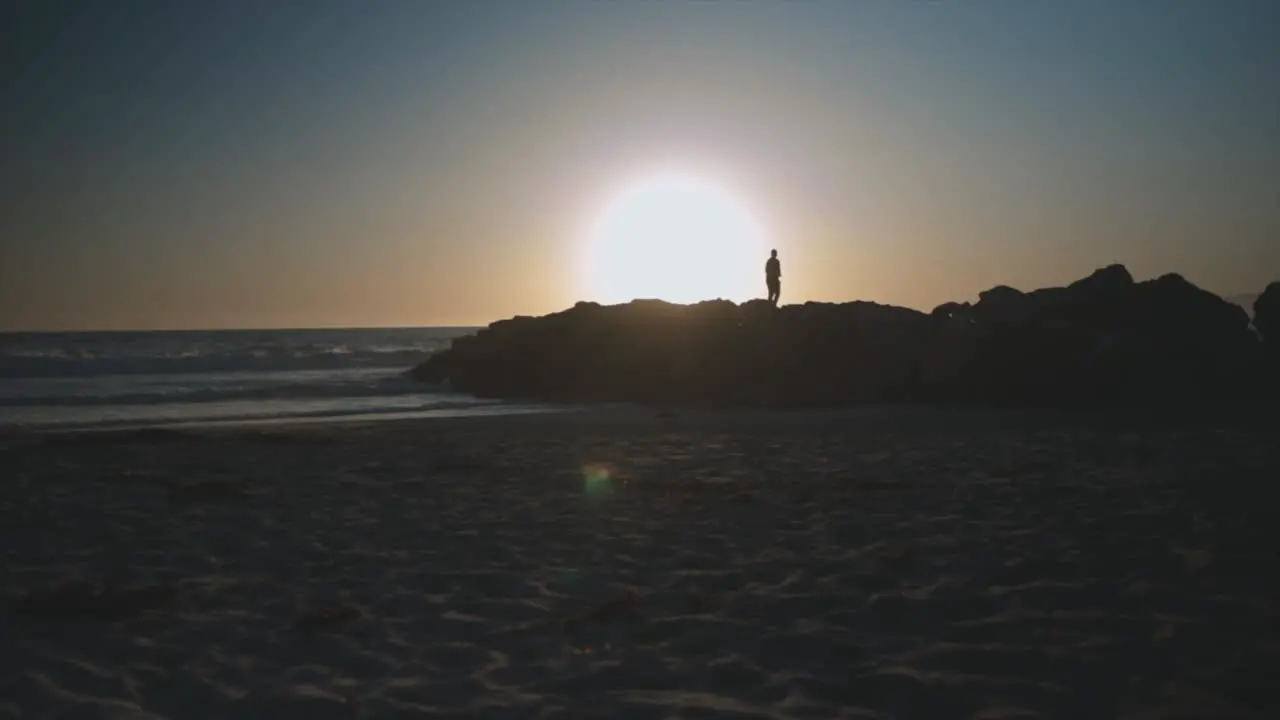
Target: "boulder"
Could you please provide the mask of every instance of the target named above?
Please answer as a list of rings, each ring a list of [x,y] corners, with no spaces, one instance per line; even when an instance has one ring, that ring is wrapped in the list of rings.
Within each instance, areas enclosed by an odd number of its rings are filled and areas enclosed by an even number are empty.
[[[968,324],[972,319],[972,306],[968,303],[948,302],[938,306],[931,311],[930,316],[939,320],[953,320]]]
[[[1198,287],[1176,274],[1169,274],[1136,285],[1128,301],[1107,306],[1113,312],[1092,342],[1085,360],[1086,375],[1096,378],[1099,386],[1145,405],[1221,404],[1247,401],[1249,393],[1247,379],[1257,373],[1260,354],[1259,342],[1249,329],[1249,318],[1242,308]]]
[[[998,286],[979,293],[979,301],[973,306],[973,313],[976,320],[981,323],[1005,326],[1018,326],[1030,315],[1032,307],[1027,294],[1007,286]]]
[[[1123,265],[1115,264],[1098,270],[1086,277],[1068,285],[1067,289],[1081,297],[1087,297],[1096,302],[1104,302],[1122,298],[1133,289],[1135,282],[1133,277]]]

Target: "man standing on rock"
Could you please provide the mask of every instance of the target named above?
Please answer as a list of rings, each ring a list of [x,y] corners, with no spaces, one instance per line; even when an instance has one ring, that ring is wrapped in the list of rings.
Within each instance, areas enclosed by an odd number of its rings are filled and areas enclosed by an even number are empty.
[[[780,262],[777,256],[777,249],[772,250],[770,259],[766,262],[765,271],[769,302],[776,307],[779,301],[780,295],[780,281],[781,273]]]

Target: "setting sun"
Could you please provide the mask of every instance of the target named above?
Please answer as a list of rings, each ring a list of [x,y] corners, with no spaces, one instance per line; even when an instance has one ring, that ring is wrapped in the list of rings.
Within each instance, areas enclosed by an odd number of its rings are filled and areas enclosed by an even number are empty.
[[[719,298],[742,302],[760,294],[762,270],[768,251],[763,230],[741,202],[714,184],[686,174],[661,174],[644,179],[616,195],[600,213],[588,231],[580,268],[582,285],[592,300],[607,303],[625,302],[638,298],[653,298],[682,303]]]

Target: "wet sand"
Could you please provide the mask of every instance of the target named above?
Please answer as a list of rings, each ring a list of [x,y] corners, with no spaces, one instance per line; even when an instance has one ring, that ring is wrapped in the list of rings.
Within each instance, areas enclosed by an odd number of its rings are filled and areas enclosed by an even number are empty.
[[[1280,716],[1270,672],[1280,664],[1274,539],[1260,483],[1275,483],[1280,437],[1275,430],[934,410],[695,414],[616,409],[554,415],[326,425],[0,436],[0,717],[221,718],[543,717],[824,718],[1235,718]]]

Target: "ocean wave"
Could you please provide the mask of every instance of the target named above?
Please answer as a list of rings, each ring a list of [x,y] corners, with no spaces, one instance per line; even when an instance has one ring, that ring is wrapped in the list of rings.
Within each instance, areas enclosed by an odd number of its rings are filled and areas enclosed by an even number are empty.
[[[86,383],[71,388],[59,383],[44,383],[19,394],[0,385],[0,407],[77,407],[217,402],[235,400],[298,400],[420,395],[432,394],[433,388],[417,382],[402,372],[374,376],[328,373],[307,377],[303,374],[272,373],[268,374],[243,373],[217,377],[215,382],[201,383],[204,377],[198,374],[152,378],[150,383],[129,382],[127,376],[116,386],[104,382]]]
[[[69,378],[98,376],[292,370],[331,370],[349,368],[409,368],[430,354],[446,348],[454,337],[467,333],[466,329],[441,329],[314,331],[255,331],[144,333],[82,333],[0,336],[0,378]]]
[[[393,353],[350,353],[320,352],[307,354],[258,352],[253,354],[160,356],[125,358],[61,358],[49,356],[38,358],[0,356],[0,377],[20,378],[87,377],[102,375],[133,375],[288,370],[318,370],[352,368],[409,368],[431,353],[428,349]]]
[[[154,415],[139,414],[122,417],[96,418],[92,420],[72,417],[21,422],[15,423],[17,427],[35,430],[99,430],[138,427],[155,427],[273,421],[334,420],[381,417],[389,418],[422,416],[437,413],[482,414],[536,412],[546,412],[547,408],[528,406],[511,406],[501,402],[465,398],[428,401],[415,406],[371,407],[333,407],[306,409],[296,406],[253,411],[225,412],[185,412],[180,414]]]

